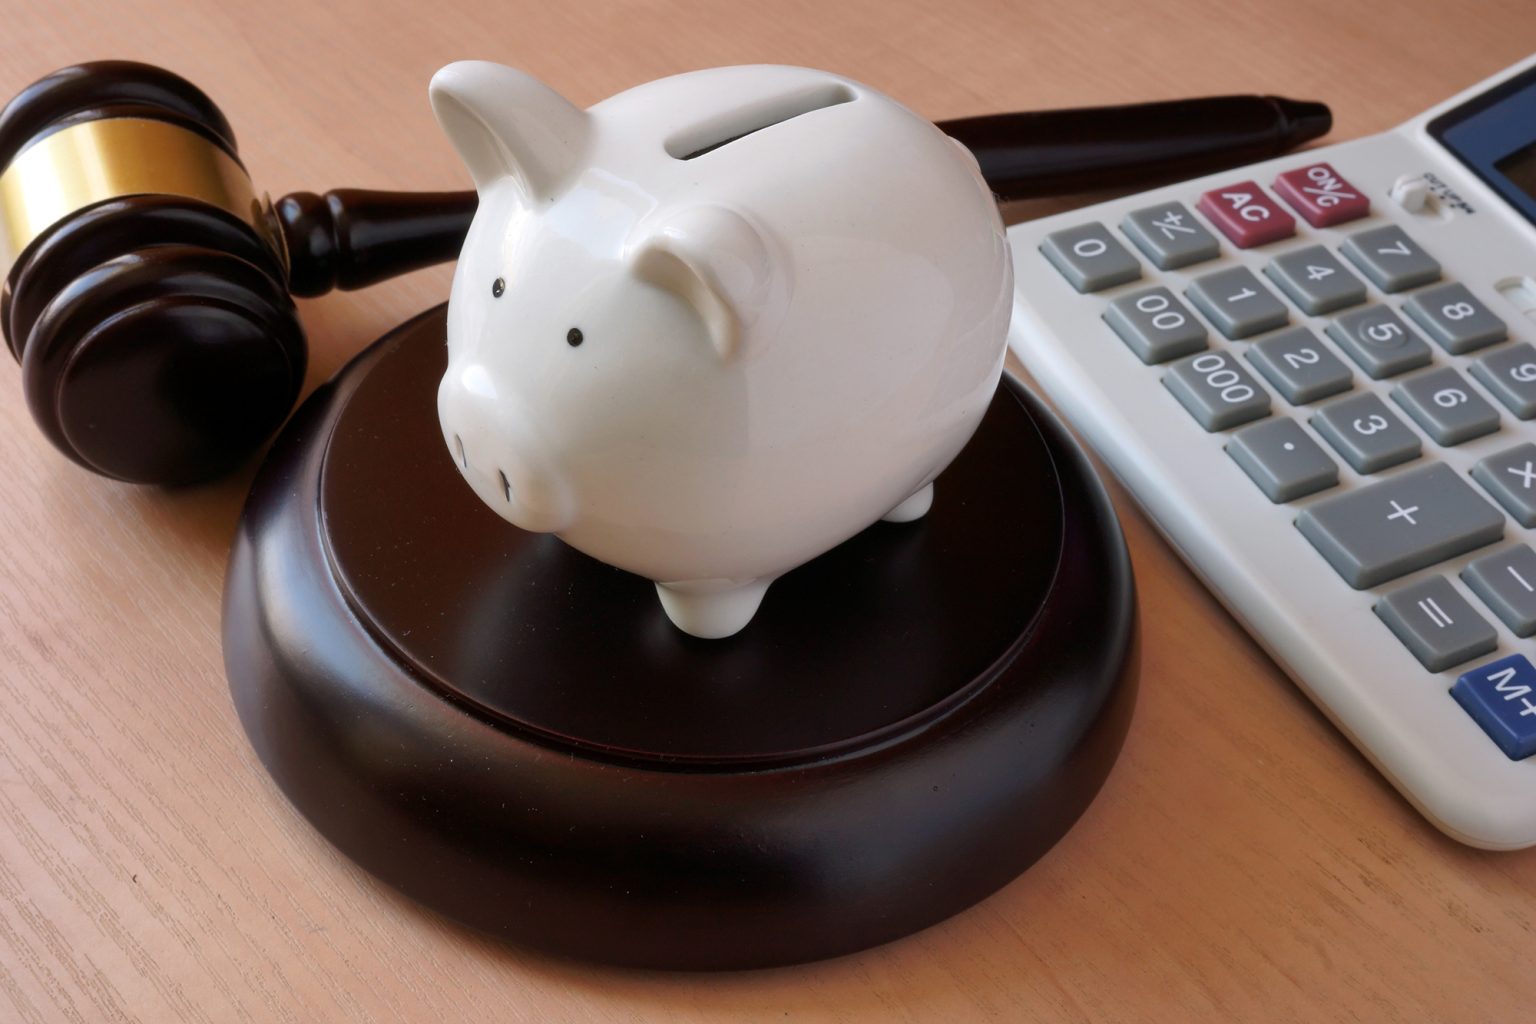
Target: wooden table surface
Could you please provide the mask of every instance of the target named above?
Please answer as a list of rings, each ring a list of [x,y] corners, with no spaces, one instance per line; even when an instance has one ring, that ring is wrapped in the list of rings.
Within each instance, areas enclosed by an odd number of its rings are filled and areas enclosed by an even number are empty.
[[[1093,808],[1054,851],[1010,887],[951,921],[883,949],[799,969],[712,976],[629,973],[564,962],[474,936],[384,889],[332,850],[284,802],[247,746],[225,689],[219,646],[219,601],[226,554],[252,467],[216,485],[168,492],[111,483],[78,470],[43,443],[22,404],[16,367],[0,365],[0,1021],[720,1021],[1530,1020],[1536,1013],[1536,852],[1491,855],[1458,846],[1429,827],[1286,680],[1117,492],[1139,580],[1144,635],[1142,696],[1125,753]],[[1522,57],[1536,44],[1536,8],[1526,0],[1477,4],[1358,0],[1018,3],[972,0],[569,3],[511,0],[199,2],[170,6],[4,0],[0,34],[0,91],[7,95],[58,65],[112,56],[160,62],[200,83],[229,114],[258,187],[272,192],[333,187],[460,188],[468,183],[425,103],[428,76],[451,59],[482,57],[521,65],[583,104],[651,78],[708,65],[779,61],[826,67],[872,84],[934,118],[999,110],[1117,102],[1219,92],[1273,92],[1331,102],[1339,140],[1382,130]],[[445,297],[449,271],[442,267],[372,289],[302,304],[313,347],[311,386],[384,329]]]

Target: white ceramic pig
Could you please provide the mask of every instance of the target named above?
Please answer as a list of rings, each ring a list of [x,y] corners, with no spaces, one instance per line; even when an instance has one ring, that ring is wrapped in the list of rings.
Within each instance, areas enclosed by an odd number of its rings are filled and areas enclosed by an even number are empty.
[[[458,263],[448,311],[448,367],[437,397],[444,439],[475,494],[506,519],[527,531],[552,531],[582,552],[655,581],[663,607],[677,627],[702,638],[728,637],[749,623],[772,580],[883,519],[919,519],[932,501],[932,482],[971,437],[999,382],[1012,296],[1012,266],[996,204],[970,153],[915,113],[868,87],[824,72],[785,66],[730,67],[681,75],[636,87],[583,111],[524,73],[491,63],[462,61],[442,69],[430,83],[433,110],[473,176],[481,201]]]

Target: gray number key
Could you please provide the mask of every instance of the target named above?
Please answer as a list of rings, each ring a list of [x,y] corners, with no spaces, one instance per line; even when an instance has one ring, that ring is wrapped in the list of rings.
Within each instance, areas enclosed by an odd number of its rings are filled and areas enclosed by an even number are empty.
[[[1141,275],[1140,265],[1127,249],[1116,240],[1101,223],[1093,222],[1053,232],[1046,237],[1040,247],[1042,253],[1079,292],[1088,293],[1138,279]]]
[[[1494,630],[1451,585],[1444,577],[1435,576],[1393,591],[1374,606],[1375,613],[1409,649],[1428,670],[1438,672],[1492,651],[1497,646],[1497,636]]]
[[[1362,590],[1499,540],[1503,534],[1505,518],[1482,498],[1447,464],[1437,463],[1409,470],[1383,481],[1320,500],[1301,511],[1295,525],[1350,586]]]
[[[1346,365],[1339,359],[1306,328],[1296,327],[1254,343],[1246,353],[1246,357],[1260,372],[1292,404],[1305,404],[1349,390],[1353,382],[1352,374]]]
[[[1160,270],[1169,270],[1216,258],[1220,251],[1218,241],[1190,212],[1182,203],[1170,202],[1132,211],[1124,219],[1120,228]]]
[[[1216,326],[1229,339],[1244,338],[1285,324],[1289,318],[1285,306],[1245,267],[1236,267],[1207,274],[1195,279],[1186,292],[1188,297]]]
[[[1499,426],[1499,415],[1490,403],[1474,392],[1457,371],[1448,366],[1407,378],[1391,390],[1392,397],[1439,445],[1452,446],[1496,431]]]
[[[1465,286],[1459,283],[1447,283],[1415,294],[1404,303],[1404,310],[1430,337],[1450,354],[1462,354],[1502,341],[1508,336],[1506,324],[1477,299]]]
[[[1159,286],[1120,297],[1109,303],[1102,317],[1144,363],[1153,364],[1206,349],[1207,331],[1191,311],[1176,299],[1168,289]]]
[[[1270,398],[1236,362],[1229,353],[1212,351],[1189,357],[1171,365],[1161,381],[1207,431],[1219,431],[1269,415]]]
[[[1324,246],[1315,245],[1279,256],[1264,267],[1265,274],[1307,314],[1317,315],[1364,302],[1366,298],[1365,284],[1347,270]]]
[[[1398,227],[1391,225],[1363,231],[1350,236],[1341,247],[1341,252],[1384,292],[1394,293],[1436,281],[1441,277],[1441,266]]]
[[[1536,444],[1524,443],[1480,460],[1472,469],[1472,476],[1523,526],[1529,528],[1536,525]]]
[[[1520,420],[1529,420],[1536,416],[1536,348],[1527,343],[1522,342],[1488,354],[1474,361],[1470,367],[1471,374],[1482,383]]]
[[[1429,345],[1411,331],[1392,310],[1384,306],[1376,305],[1341,315],[1327,326],[1326,332],[1372,379],[1381,379],[1427,365],[1432,361]]]
[[[1225,449],[1272,502],[1279,503],[1290,501],[1336,485],[1338,481],[1338,467],[1296,422],[1286,417],[1248,426],[1234,434]]]
[[[1460,573],[1463,582],[1518,636],[1527,637],[1536,632],[1536,552],[1523,544],[1476,559]]]
[[[1420,439],[1374,394],[1366,393],[1323,405],[1309,421],[1351,465],[1358,473],[1369,474],[1417,458],[1423,449]]]

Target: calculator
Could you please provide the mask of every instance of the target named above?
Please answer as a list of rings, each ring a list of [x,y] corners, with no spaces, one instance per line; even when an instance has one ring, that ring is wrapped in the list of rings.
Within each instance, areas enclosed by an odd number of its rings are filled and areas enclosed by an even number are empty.
[[[1037,383],[1099,455],[1192,569],[1323,711],[1427,818],[1452,837],[1481,848],[1510,849],[1536,845],[1536,61],[1535,56],[1389,132],[1281,158],[1010,227],[1017,284],[1010,344]]]

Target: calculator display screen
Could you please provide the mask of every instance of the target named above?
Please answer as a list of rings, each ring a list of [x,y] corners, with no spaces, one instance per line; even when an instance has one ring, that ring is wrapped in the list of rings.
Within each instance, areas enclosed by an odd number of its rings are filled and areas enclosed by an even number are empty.
[[[1428,133],[1529,220],[1536,225],[1536,68],[1531,69],[1435,119],[1428,126]]]
[[[1536,197],[1536,141],[1516,151],[1495,164],[1495,168],[1516,186],[1529,196]]]

